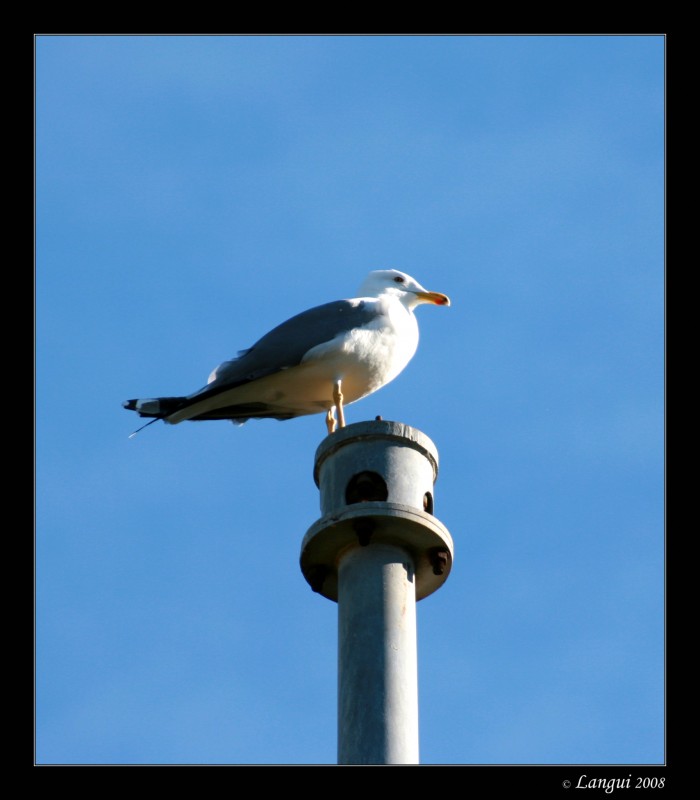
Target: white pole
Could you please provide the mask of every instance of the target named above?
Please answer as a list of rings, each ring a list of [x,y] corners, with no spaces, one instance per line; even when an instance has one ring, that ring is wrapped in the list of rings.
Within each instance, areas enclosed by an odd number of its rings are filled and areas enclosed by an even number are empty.
[[[416,598],[413,559],[401,546],[377,543],[353,548],[343,556],[339,566],[338,595],[339,678],[338,693],[338,764],[418,764],[419,758],[416,621]]]

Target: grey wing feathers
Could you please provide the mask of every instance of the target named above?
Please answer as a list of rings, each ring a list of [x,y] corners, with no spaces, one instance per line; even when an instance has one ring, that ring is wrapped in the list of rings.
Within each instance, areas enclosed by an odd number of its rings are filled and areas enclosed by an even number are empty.
[[[299,364],[307,352],[318,345],[331,340],[346,330],[366,324],[374,317],[374,311],[371,304],[364,301],[356,302],[344,300],[329,303],[313,308],[291,318],[268,333],[249,349],[242,351],[240,357],[222,363],[213,371],[209,385],[195,394],[214,392],[220,388],[227,388],[266,376]]]
[[[239,352],[238,358],[224,362],[213,371],[209,384],[187,397],[166,397],[149,400],[129,400],[123,404],[127,409],[136,411],[141,417],[152,417],[152,422],[158,419],[167,419],[200,402],[236,387],[298,365],[310,350],[354,328],[364,326],[376,318],[377,308],[371,299],[334,301],[306,311],[286,321],[261,338],[253,347]],[[274,416],[278,419],[289,419],[297,413],[280,411],[273,415],[265,403],[250,403],[210,408],[190,419],[231,419],[242,422],[251,417]]]

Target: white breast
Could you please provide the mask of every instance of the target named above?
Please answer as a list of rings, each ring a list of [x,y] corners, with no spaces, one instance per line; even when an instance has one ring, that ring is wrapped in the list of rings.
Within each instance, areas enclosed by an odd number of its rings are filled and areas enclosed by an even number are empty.
[[[326,368],[333,364],[333,380],[341,380],[346,402],[352,402],[375,391],[395,378],[407,365],[415,353],[418,345],[419,335],[417,322],[412,311],[408,309],[395,297],[385,296],[378,299],[366,301],[374,304],[377,314],[369,325],[346,332],[323,344],[311,349],[302,360],[305,365],[315,361]]]

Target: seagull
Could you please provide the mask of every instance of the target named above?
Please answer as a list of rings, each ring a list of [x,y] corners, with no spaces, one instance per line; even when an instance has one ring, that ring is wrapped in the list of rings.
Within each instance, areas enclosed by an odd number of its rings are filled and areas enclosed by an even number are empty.
[[[406,273],[390,269],[370,272],[355,298],[330,302],[302,312],[273,329],[250,348],[239,352],[238,357],[224,362],[214,369],[204,387],[190,395],[124,401],[123,407],[151,420],[130,436],[159,420],[173,425],[185,421],[228,420],[241,424],[252,418],[271,418],[283,420],[324,412],[328,434],[345,425],[344,406],[366,397],[391,381],[407,366],[418,346],[419,332],[414,310],[420,304],[451,305],[446,294],[427,290]]]

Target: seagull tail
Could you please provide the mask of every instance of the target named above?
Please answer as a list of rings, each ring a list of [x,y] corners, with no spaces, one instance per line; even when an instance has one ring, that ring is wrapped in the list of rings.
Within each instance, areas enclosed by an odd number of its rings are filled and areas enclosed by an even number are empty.
[[[122,404],[125,409],[136,411],[140,417],[146,418],[150,418],[149,421],[132,433],[128,438],[132,438],[139,432],[150,425],[160,420],[167,420],[168,416],[181,407],[186,398],[184,397],[162,397],[164,398],[144,399],[135,399],[124,401]]]

